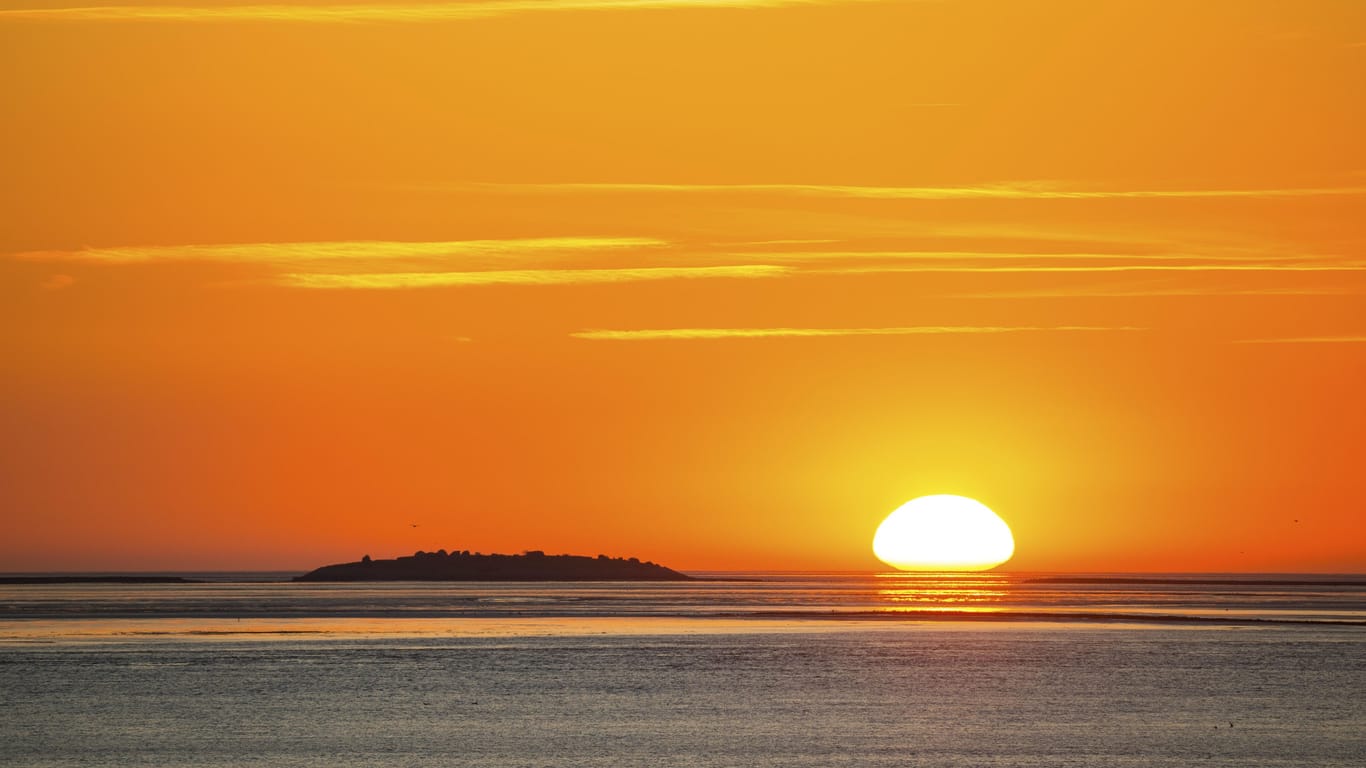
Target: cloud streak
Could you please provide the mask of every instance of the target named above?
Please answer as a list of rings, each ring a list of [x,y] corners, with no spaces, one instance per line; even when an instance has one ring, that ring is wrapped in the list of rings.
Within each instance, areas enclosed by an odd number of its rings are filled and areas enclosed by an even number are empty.
[[[208,262],[278,264],[484,257],[509,257],[656,247],[667,245],[665,241],[649,238],[623,237],[560,237],[555,238],[493,239],[427,242],[395,241],[347,241],[140,246],[28,252],[17,254],[17,259],[39,261],[69,261],[114,264],[139,264],[181,262]]]
[[[376,4],[294,5],[290,4],[145,6],[125,5],[0,10],[0,20],[66,22],[166,22],[189,23],[261,22],[345,24],[370,23],[455,22],[537,12],[654,10],[663,9],[757,9],[879,1],[875,0],[473,0],[468,2],[413,3],[388,5]]]
[[[66,274],[53,274],[43,281],[40,286],[43,290],[50,291],[57,291],[66,289],[73,285],[76,281],[74,277]]]
[[[1309,265],[1313,258],[1323,263],[1327,258],[1295,255],[1266,255],[1249,257],[1243,254],[1171,253],[1032,252],[1020,251],[916,251],[908,250],[886,251],[760,251],[739,253],[720,253],[714,257],[735,257],[761,255],[766,259],[789,263],[854,261],[925,262],[927,266],[945,262],[998,261],[1090,261],[1103,262],[1126,261],[1133,263],[1151,262],[1160,265],[1172,262],[1185,262],[1190,266],[1198,266],[1202,263],[1219,263],[1230,262],[1250,266],[1280,263]]]
[[[783,241],[691,244],[648,237],[569,236],[558,237],[421,241],[329,241],[106,247],[24,252],[10,256],[21,261],[85,263],[116,267],[165,264],[254,266],[273,273],[251,283],[313,289],[392,289],[494,285],[575,285],[697,279],[827,278],[907,274],[1086,275],[1152,274],[1343,275],[1366,273],[1366,262],[1321,255],[1188,253],[1043,253],[1014,251],[800,250],[800,245],[824,246],[825,241]],[[1179,286],[1157,291],[1126,287],[1112,290],[1057,287],[1024,293],[978,292],[959,296],[965,298],[1106,295],[1213,295],[1232,291]],[[1339,286],[1332,290],[1267,288],[1246,290],[1248,295],[1360,293],[1361,289]]]
[[[559,194],[591,193],[764,194],[807,197],[882,200],[1054,200],[1236,198],[1271,199],[1281,198],[1366,195],[1366,186],[1239,189],[1147,190],[1099,190],[1085,189],[1057,181],[1031,181],[959,186],[888,186],[789,184],[666,184],[644,183],[564,183],[542,184],[464,183],[434,186],[430,189],[500,191],[508,193]]]
[[[734,265],[710,267],[656,267],[650,268],[507,270],[460,272],[406,272],[359,274],[331,274],[297,273],[281,275],[274,283],[283,286],[313,289],[401,289],[439,287],[506,285],[574,285],[624,283],[669,280],[715,279],[719,278],[746,279],[779,277],[790,273],[791,269],[773,265]]]
[[[911,274],[1067,274],[1152,272],[1161,273],[1319,273],[1366,272],[1366,264],[1350,263],[1337,264],[1285,262],[1257,263],[1222,263],[1216,256],[1206,263],[1189,263],[1198,257],[1167,255],[1074,254],[842,252],[802,253],[668,253],[669,264],[529,268],[517,269],[333,272],[295,271],[277,276],[269,282],[286,287],[318,289],[392,289],[505,285],[578,285],[696,279],[769,279],[801,276],[816,277]],[[1020,260],[1059,260],[1153,260],[1157,263],[1019,264]],[[446,254],[446,249],[417,249],[419,255]],[[637,247],[654,241],[623,242],[622,247]],[[525,257],[535,252],[514,249],[510,255]],[[588,256],[601,249],[588,248]],[[342,266],[334,261],[328,266]]]
[[[569,333],[571,337],[592,340],[627,341],[792,338],[872,336],[955,335],[1062,332],[1136,331],[1144,328],[1121,326],[908,326],[872,328],[800,328],[782,327],[760,328],[689,328],[622,330],[596,329]]]
[[[1024,274],[1043,273],[1176,272],[1308,272],[1341,273],[1366,272],[1366,264],[1354,263],[1330,264],[1212,264],[1205,264],[1035,265],[1018,266],[1004,265],[981,266],[977,265],[883,265],[827,268],[811,271],[828,274],[957,273],[1015,273]]]
[[[947,294],[945,298],[965,299],[1066,298],[1113,298],[1250,296],[1262,297],[1333,296],[1366,295],[1366,286],[1352,287],[1337,286],[1303,287],[1232,288],[1219,286],[1193,287],[1169,287],[1117,286],[1113,287],[1087,287],[1034,290],[1010,290]]]
[[[1275,338],[1265,338],[1237,340],[1233,343],[1248,344],[1341,344],[1366,343],[1366,335],[1348,335],[1344,336],[1295,337]]]

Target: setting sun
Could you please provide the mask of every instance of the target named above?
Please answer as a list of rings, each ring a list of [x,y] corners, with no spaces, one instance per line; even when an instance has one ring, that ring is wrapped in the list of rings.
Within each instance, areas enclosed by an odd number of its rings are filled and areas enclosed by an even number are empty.
[[[879,526],[873,540],[873,552],[882,561],[901,570],[930,571],[978,571],[993,568],[1009,560],[1014,552],[1014,540],[1008,525],[988,507],[972,499],[954,495],[932,495],[911,500],[890,514]]]
[[[692,768],[799,765],[1366,766],[1366,406],[1366,0],[0,0],[0,691],[0,766],[245,765],[686,765]]]

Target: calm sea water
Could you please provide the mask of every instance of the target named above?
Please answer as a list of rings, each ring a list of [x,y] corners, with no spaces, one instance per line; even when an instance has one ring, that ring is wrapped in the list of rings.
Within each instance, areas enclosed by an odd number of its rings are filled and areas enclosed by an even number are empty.
[[[1315,577],[1175,577],[1156,583],[1052,583],[1028,575],[936,576],[821,574],[742,574],[762,581],[673,584],[466,584],[308,585],[226,582],[192,585],[0,586],[0,766],[1361,766],[1366,765],[1366,590],[1361,580]]]

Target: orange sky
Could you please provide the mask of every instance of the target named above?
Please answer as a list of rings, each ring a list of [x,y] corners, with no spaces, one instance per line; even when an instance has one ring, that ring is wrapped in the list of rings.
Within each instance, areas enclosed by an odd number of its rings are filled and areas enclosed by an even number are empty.
[[[1366,571],[1366,471],[1366,2],[1341,1],[483,0],[359,4],[0,0],[0,570],[306,568],[328,562],[441,548],[635,555],[681,568],[877,569],[869,544],[880,518],[914,495],[952,492],[983,500],[1015,528],[1015,570]]]

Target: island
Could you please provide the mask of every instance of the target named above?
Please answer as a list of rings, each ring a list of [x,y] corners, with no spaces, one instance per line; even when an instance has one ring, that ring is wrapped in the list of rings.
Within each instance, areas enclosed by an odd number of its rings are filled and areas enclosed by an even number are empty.
[[[372,560],[367,554],[361,561],[323,566],[293,579],[297,582],[432,581],[693,581],[693,577],[651,562],[644,562],[636,558],[614,558],[606,556],[548,555],[541,551],[528,551],[520,555],[472,553],[468,550],[449,552],[443,549],[435,552],[419,551],[411,555],[388,560]]]

